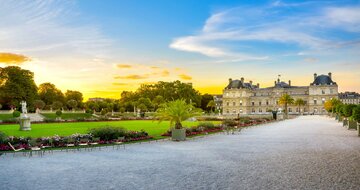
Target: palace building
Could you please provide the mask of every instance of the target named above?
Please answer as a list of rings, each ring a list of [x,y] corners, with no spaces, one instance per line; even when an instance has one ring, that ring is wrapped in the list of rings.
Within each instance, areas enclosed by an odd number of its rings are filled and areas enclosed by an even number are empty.
[[[317,75],[315,72],[313,82],[308,86],[292,86],[290,79],[287,84],[279,78],[275,81],[273,86],[264,88],[260,88],[259,82],[255,85],[252,81],[246,82],[244,78],[237,80],[230,79],[228,84],[223,91],[222,102],[223,115],[232,115],[267,114],[273,111],[283,111],[283,106],[278,103],[279,98],[284,94],[288,94],[295,99],[304,99],[305,105],[300,107],[293,105],[288,105],[288,114],[325,114],[324,103],[328,100],[334,98],[338,98],[338,84],[332,80],[332,74],[328,72],[328,75]]]

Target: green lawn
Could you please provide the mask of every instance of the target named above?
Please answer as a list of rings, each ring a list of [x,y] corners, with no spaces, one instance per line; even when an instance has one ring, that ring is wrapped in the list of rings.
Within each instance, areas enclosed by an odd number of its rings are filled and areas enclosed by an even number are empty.
[[[88,132],[88,129],[93,128],[109,125],[119,127],[121,126],[129,130],[139,131],[139,130],[143,129],[156,139],[161,138],[161,135],[169,129],[169,122],[165,121],[161,123],[157,121],[132,120],[134,121],[115,121],[93,122],[86,122],[64,123],[56,123],[34,124],[31,125],[32,131],[19,131],[19,124],[5,125],[0,125],[0,130],[10,136],[21,136],[28,137],[26,136],[37,137],[52,136],[56,134],[62,136],[67,136],[76,133],[81,133],[83,134]],[[199,122],[186,121],[182,124],[189,127],[197,125]],[[218,121],[214,121],[214,123],[221,123]]]
[[[92,116],[91,114],[85,113],[63,113],[61,116],[61,118],[67,120],[71,119],[86,118],[91,118]],[[44,113],[42,114],[45,118],[50,119],[56,119],[56,117],[57,117],[55,113]]]
[[[13,115],[11,114],[0,114],[0,120],[4,120],[13,118]]]

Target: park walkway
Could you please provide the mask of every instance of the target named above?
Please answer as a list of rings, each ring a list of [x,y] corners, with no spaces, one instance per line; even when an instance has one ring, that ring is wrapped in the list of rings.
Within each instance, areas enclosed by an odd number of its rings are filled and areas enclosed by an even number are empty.
[[[360,138],[356,136],[356,132],[347,130],[334,120],[326,117],[318,116],[304,116],[295,119],[244,129],[241,134],[231,135],[219,134],[182,142],[155,142],[147,144],[136,144],[127,146],[126,149],[116,149],[108,148],[101,150],[74,152],[56,152],[42,157],[34,156],[30,158],[24,157],[0,157],[0,189],[145,189],[360,189]]]

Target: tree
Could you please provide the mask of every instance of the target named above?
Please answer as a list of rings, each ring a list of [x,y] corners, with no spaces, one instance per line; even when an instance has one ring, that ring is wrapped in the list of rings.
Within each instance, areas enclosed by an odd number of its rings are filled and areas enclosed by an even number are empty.
[[[154,107],[155,110],[157,110],[160,105],[166,102],[165,101],[165,100],[163,96],[159,95],[157,95],[152,101],[152,103]]]
[[[343,114],[345,117],[349,117],[352,116],[353,109],[357,106],[353,104],[346,104],[348,105],[344,105],[342,109],[343,109]]]
[[[180,100],[171,101],[164,104],[160,106],[155,115],[159,120],[159,122],[161,122],[165,120],[169,120],[170,121],[170,125],[173,125],[175,122],[175,128],[177,129],[181,129],[182,127],[182,121],[195,116],[201,115],[201,109],[195,108],[192,104],[188,104],[185,100],[179,99]]]
[[[324,103],[324,107],[326,110],[327,111],[333,113],[334,113],[337,105],[342,103],[341,102],[341,101],[335,98],[331,98],[333,99],[328,100]]]
[[[343,108],[344,104],[339,104],[335,107],[337,108],[335,109],[337,114],[341,115],[339,116],[344,116],[343,113]]]
[[[73,110],[76,109],[76,108],[78,104],[78,102],[76,100],[72,99],[67,101],[67,106],[71,109]]]
[[[26,101],[28,106],[30,110],[34,108],[33,106],[34,100],[38,99],[37,87],[34,81],[34,75],[32,71],[22,69],[17,66],[9,66],[4,68],[0,68],[0,103],[8,108],[13,108],[18,106],[21,101]]]
[[[57,89],[55,85],[50,83],[44,83],[39,85],[39,89],[38,91],[40,99],[45,102],[46,105],[51,105],[56,101],[63,103],[65,99],[63,93],[62,94],[61,90]]]
[[[65,101],[68,102],[70,100],[75,100],[77,102],[77,106],[80,107],[81,107],[84,105],[82,104],[83,100],[83,94],[80,92],[79,91],[67,90],[65,93]]]
[[[360,123],[360,105],[357,105],[353,110],[352,114],[352,118],[359,123]]]
[[[45,106],[45,102],[41,100],[35,100],[34,102],[34,106],[36,109],[40,109],[40,110],[44,108]]]
[[[299,112],[300,114],[301,106],[305,106],[305,101],[303,99],[299,98],[300,99],[296,99],[294,103],[295,106],[298,106]]]
[[[59,101],[54,101],[52,105],[51,104],[52,109],[57,110],[61,109],[63,105],[63,103]]]
[[[136,103],[136,107],[142,111],[146,111],[152,108],[153,106],[151,100],[148,98],[139,98],[137,102]]]
[[[280,97],[279,102],[279,104],[282,105],[284,105],[284,110],[285,108],[284,112],[287,119],[288,116],[288,105],[292,105],[294,103],[294,99],[289,95],[288,94],[284,94]]]
[[[212,95],[208,94],[205,94],[201,95],[201,104],[200,108],[206,111],[211,111],[212,107],[209,107],[207,106],[210,101],[214,100],[214,97]]]
[[[206,107],[210,108],[211,111],[213,107],[215,109],[216,105],[215,101],[214,100],[210,100],[212,101],[209,101]],[[214,110],[214,111],[215,111],[215,110]]]
[[[193,102],[196,106],[200,107],[201,103],[201,97],[199,92],[193,88],[191,84],[187,83],[183,83],[180,81],[168,82],[160,81],[154,84],[142,84],[135,92],[131,92],[125,91],[121,93],[121,101],[123,105],[129,102],[136,102],[140,98],[148,98],[152,101],[158,96],[163,96],[164,102],[171,101],[179,99],[183,99],[188,103]]]

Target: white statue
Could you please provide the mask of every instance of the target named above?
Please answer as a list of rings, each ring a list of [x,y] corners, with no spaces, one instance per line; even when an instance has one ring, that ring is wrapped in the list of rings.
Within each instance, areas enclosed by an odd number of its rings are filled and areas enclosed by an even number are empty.
[[[23,101],[20,103],[22,107],[22,112],[23,114],[27,114],[27,107],[26,109],[27,104],[26,101]]]

